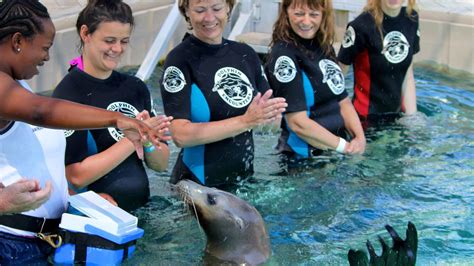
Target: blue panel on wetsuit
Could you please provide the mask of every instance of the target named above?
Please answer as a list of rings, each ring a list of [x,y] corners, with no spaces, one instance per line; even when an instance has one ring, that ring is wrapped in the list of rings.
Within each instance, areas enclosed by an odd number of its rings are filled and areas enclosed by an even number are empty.
[[[88,155],[93,155],[98,153],[98,151],[96,143],[90,131],[88,131],[87,135],[87,139]]]
[[[307,158],[309,155],[309,145],[303,140],[299,137],[287,126],[288,132],[289,130],[289,135],[287,143],[292,149],[295,153],[304,158]],[[307,114],[310,118],[310,109],[314,104],[314,98],[313,89],[308,77],[307,77],[306,73],[302,72],[302,76],[305,96],[307,107]],[[288,125],[288,122],[285,124]]]
[[[90,131],[87,131],[87,152],[88,156],[90,156],[98,153],[98,151],[96,143]],[[76,193],[80,193],[84,192],[88,190],[87,186],[84,187],[80,189],[76,188],[72,185],[69,183],[68,185],[69,189],[73,190]]]
[[[188,148],[184,148],[183,155],[183,162],[201,182],[203,184],[205,184],[204,167],[204,145],[200,145]],[[191,91],[191,116],[192,122],[210,122],[210,113],[209,106],[204,96],[199,88],[194,84],[192,84]]]

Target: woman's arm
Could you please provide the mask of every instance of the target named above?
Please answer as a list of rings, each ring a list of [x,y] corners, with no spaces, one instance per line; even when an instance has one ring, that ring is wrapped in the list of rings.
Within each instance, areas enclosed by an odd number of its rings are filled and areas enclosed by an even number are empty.
[[[92,155],[86,158],[81,162],[70,164],[66,166],[66,176],[68,180],[75,188],[80,189],[94,182],[114,169],[134,152],[134,146],[129,140],[124,138],[119,141],[102,152]]]
[[[306,111],[300,111],[286,114],[285,117],[289,127],[294,132],[307,143],[314,147],[325,150],[329,148],[335,150],[339,144],[340,140],[340,137],[336,136],[313,120],[308,117]]]
[[[154,146],[149,142],[147,141],[143,143],[145,154],[145,162],[148,167],[156,171],[165,171],[168,165],[169,155],[169,150],[168,145],[164,143],[160,143],[159,146]],[[173,118],[169,116],[168,117],[163,115],[156,117],[159,118],[155,121],[151,120],[149,113],[145,110],[138,114],[137,118],[144,121],[146,123],[151,127],[157,129],[164,134],[167,134],[169,130],[170,122]],[[165,140],[171,140],[171,136],[167,136]]]
[[[353,137],[347,148],[347,153],[352,154],[361,154],[365,152],[366,141],[364,132],[359,118],[349,98],[347,97],[339,102],[342,117],[343,117],[346,130],[348,130],[350,135]]]
[[[53,128],[76,129],[94,128],[115,127],[119,128],[125,135],[129,139],[133,142],[137,150],[138,155],[142,158],[143,152],[141,144],[142,140],[146,139],[151,140],[153,144],[158,145],[162,135],[139,120],[127,117],[120,113],[79,104],[68,101],[39,96],[30,92],[22,87],[15,81],[5,74],[0,72],[0,117],[5,120],[17,120],[36,125]]]
[[[218,121],[203,123],[194,123],[185,119],[176,119],[171,122],[170,129],[172,133],[173,139],[178,147],[188,147],[215,142],[231,137],[235,136],[241,133],[252,129],[260,124],[269,123],[278,118],[285,109],[287,105],[284,98],[270,98],[272,94],[272,90],[268,90],[263,96],[259,93],[253,100],[249,106],[245,114],[238,116]]]
[[[101,152],[88,157],[81,162],[71,164],[66,167],[66,175],[69,182],[76,188],[80,189],[94,182],[111,171],[120,164],[134,152],[134,147],[130,140],[124,138],[111,146],[107,149]],[[166,169],[168,163],[169,151],[167,145],[160,143],[155,147],[149,140],[141,143],[146,144],[144,148],[145,154],[145,161],[150,168],[156,171],[161,171]],[[137,119],[143,120],[148,126],[157,130],[164,135],[168,130],[169,125],[172,118],[164,116],[156,117],[151,118],[147,111],[143,111],[137,115]],[[170,136],[164,136],[162,140],[170,140]]]
[[[403,110],[406,115],[412,115],[416,113],[417,112],[416,93],[416,88],[413,70],[413,62],[409,67],[405,76],[402,89],[402,102]]]

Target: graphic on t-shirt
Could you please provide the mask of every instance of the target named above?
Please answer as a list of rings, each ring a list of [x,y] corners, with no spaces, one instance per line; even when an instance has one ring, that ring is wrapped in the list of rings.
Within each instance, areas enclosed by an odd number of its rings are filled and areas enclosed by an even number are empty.
[[[108,109],[106,110],[119,112],[129,117],[134,118],[139,113],[137,109],[132,105],[125,102],[113,102],[106,108]],[[108,128],[108,130],[111,136],[117,141],[118,141],[124,137],[124,135],[119,129],[115,128]]]
[[[326,83],[333,93],[337,95],[341,94],[344,91],[345,85],[344,77],[340,68],[336,63],[332,61],[327,59],[324,59],[319,61],[319,66],[323,75],[323,83]]]
[[[248,78],[244,73],[237,69],[230,67],[225,67],[218,70],[215,75],[214,81],[214,85],[212,89],[213,93],[217,91],[220,96],[226,103],[235,108],[241,108],[247,106],[251,102],[253,94],[253,88]]]
[[[388,61],[395,64],[403,61],[407,57],[409,50],[410,46],[405,36],[401,32],[397,31],[392,31],[385,36],[383,43],[383,48],[382,53]]]
[[[287,83],[291,81],[295,78],[297,70],[296,69],[295,64],[292,59],[287,56],[280,56],[276,61],[274,69],[274,74],[277,80],[283,83]]]
[[[166,91],[171,92],[169,93],[174,93],[178,92],[182,90],[186,84],[185,77],[184,79],[184,75],[182,72],[179,68],[173,66],[169,66],[165,71],[163,81],[163,85]]]
[[[355,32],[352,26],[348,26],[348,27],[345,32],[342,44],[343,48],[347,48],[353,45],[354,45],[356,36],[355,33]]]

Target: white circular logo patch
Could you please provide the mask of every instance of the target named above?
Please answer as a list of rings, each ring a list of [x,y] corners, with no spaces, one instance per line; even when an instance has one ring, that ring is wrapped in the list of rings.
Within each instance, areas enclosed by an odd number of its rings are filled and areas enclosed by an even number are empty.
[[[72,135],[75,131],[76,130],[64,130],[64,134],[66,138]]]
[[[186,81],[185,80],[184,75],[180,69],[176,67],[172,66],[169,66],[165,71],[162,85],[164,86],[165,90],[171,93],[175,93],[181,91],[184,87],[186,85]]]
[[[107,108],[108,109],[106,110],[119,112],[129,117],[134,118],[139,113],[137,109],[132,105],[125,102],[115,102],[110,104]],[[119,129],[115,128],[108,128],[108,130],[111,136],[117,141],[118,141],[124,137],[124,135]]]
[[[217,91],[219,95],[226,103],[235,108],[241,108],[247,106],[251,102],[253,94],[253,88],[248,78],[244,73],[237,69],[230,67],[224,67],[217,71],[215,75],[214,82],[213,92]]]
[[[276,61],[274,69],[274,73],[273,73],[277,80],[283,83],[287,83],[291,81],[295,78],[297,70],[296,69],[295,64],[292,59],[286,56],[280,56]]]
[[[356,37],[354,28],[352,26],[348,26],[348,27],[345,32],[342,44],[343,48],[347,48],[353,45],[354,45]]]
[[[383,48],[382,53],[388,61],[395,64],[403,61],[407,57],[409,50],[410,46],[405,36],[400,32],[396,31],[392,31],[385,36],[383,43]]]
[[[331,90],[335,95],[339,95],[343,92],[345,87],[345,83],[344,76],[340,68],[336,63],[332,61],[327,59],[322,59],[324,60],[319,61],[319,66],[323,75],[323,83],[326,83]]]

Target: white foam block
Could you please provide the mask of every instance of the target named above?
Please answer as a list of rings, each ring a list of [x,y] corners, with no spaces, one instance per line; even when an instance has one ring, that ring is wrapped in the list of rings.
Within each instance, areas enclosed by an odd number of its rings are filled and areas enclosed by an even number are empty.
[[[107,221],[111,222],[115,224],[120,228],[128,228],[131,226],[136,226],[138,221],[137,217],[132,215],[120,208],[112,204],[93,191],[88,191],[70,197],[69,201],[72,207],[73,207],[82,213],[92,218],[103,221],[103,222]]]
[[[86,225],[91,225],[104,231],[114,235],[119,236],[125,235],[130,233],[137,229],[137,226],[126,228],[127,229],[119,228],[116,223],[106,220],[100,220],[83,216],[73,215],[75,214],[64,213],[62,216],[60,225],[58,226],[61,228],[76,232],[89,233],[86,229]]]

